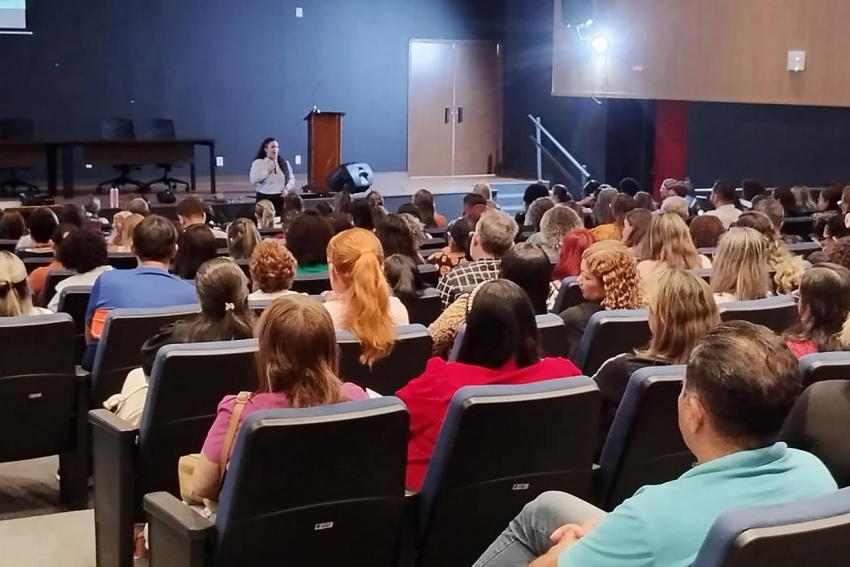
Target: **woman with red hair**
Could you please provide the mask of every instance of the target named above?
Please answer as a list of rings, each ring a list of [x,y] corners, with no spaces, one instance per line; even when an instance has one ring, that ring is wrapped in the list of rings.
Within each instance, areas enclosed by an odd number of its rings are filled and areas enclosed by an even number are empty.
[[[564,236],[560,249],[558,263],[553,271],[553,280],[559,283],[562,280],[567,277],[577,276],[580,272],[580,268],[582,255],[587,248],[595,242],[594,236],[591,231],[585,228],[576,228],[567,232]]]

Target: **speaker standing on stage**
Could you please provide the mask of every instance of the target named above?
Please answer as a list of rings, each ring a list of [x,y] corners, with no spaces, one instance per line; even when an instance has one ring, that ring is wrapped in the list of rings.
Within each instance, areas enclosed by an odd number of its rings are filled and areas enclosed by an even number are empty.
[[[273,138],[267,138],[263,142],[251,167],[250,174],[250,181],[255,186],[257,194],[257,201],[264,199],[271,201],[279,215],[283,207],[282,195],[293,190],[295,186],[295,178],[290,164],[279,155],[279,143]]]

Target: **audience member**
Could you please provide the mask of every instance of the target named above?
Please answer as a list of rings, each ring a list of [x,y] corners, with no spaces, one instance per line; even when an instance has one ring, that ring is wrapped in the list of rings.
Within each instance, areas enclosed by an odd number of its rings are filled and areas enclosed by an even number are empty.
[[[813,198],[808,187],[801,185],[792,187],[792,193],[799,208],[803,215],[809,215],[816,211],[817,211],[817,204]]]
[[[50,313],[50,311],[33,306],[33,294],[27,282],[27,273],[23,261],[13,253],[6,251],[0,251],[0,317],[13,317],[35,315]]]
[[[556,204],[560,205],[572,202],[572,196],[566,186],[561,184],[557,184],[552,187],[552,197]]]
[[[20,213],[12,211],[5,211],[0,218],[0,240],[13,240],[18,241],[23,238],[27,231],[25,222],[23,217]]]
[[[255,217],[257,222],[257,226],[261,229],[273,229],[275,226],[275,219],[276,213],[274,205],[272,202],[266,199],[260,199],[255,206]]]
[[[581,270],[581,266],[582,256],[585,250],[591,246],[595,241],[590,230],[583,228],[575,228],[565,234],[559,252],[559,260],[553,271],[553,278],[558,288],[563,278],[578,276]]]
[[[542,248],[534,244],[526,242],[514,245],[502,258],[499,277],[517,284],[526,294],[531,303],[535,314],[545,314],[548,310],[548,299],[550,295],[552,273],[553,269],[548,256]],[[466,320],[469,310],[470,293],[464,293],[453,302],[428,329],[433,341],[433,355],[445,358],[449,354],[457,332]]]
[[[789,218],[806,216],[811,213],[811,211],[805,210],[798,204],[792,189],[789,187],[777,187],[773,192],[773,198],[778,201],[782,207],[784,212],[784,216]]]
[[[842,197],[842,191],[841,187],[835,186],[828,186],[823,188],[820,192],[816,208],[816,212],[812,215],[814,232],[818,234],[822,234],[824,225],[832,217],[841,214],[840,202]]]
[[[592,315],[602,310],[639,309],[643,303],[642,293],[635,260],[627,248],[618,241],[602,241],[594,244],[585,250],[582,259],[578,282],[584,301],[580,304],[569,308],[560,314],[566,325],[567,352],[570,359],[574,359],[577,349]]]
[[[803,242],[803,238],[797,235],[786,235],[782,234],[782,230],[784,222],[785,214],[784,209],[780,203],[775,198],[764,198],[753,205],[753,211],[765,214],[770,220],[773,225],[775,232],[784,244],[794,244]]]
[[[470,193],[465,196],[463,200],[462,213],[462,218],[466,219],[475,227],[484,212],[488,210],[487,201],[483,196],[475,193]],[[526,213],[520,213],[524,215]]]
[[[476,563],[474,567],[526,566],[534,560],[534,567],[609,565],[627,566],[650,565],[678,566],[691,565],[717,517],[728,510],[751,506],[783,503],[827,494],[836,491],[836,483],[818,458],[775,441],[783,423],[795,402],[799,387],[797,361],[778,337],[767,329],[744,322],[725,323],[708,332],[691,354],[678,407],[680,428],[686,445],[696,457],[697,465],[672,482],[644,488],[608,514],[577,498],[560,492],[544,493],[522,511]]]
[[[416,264],[407,256],[400,254],[394,254],[387,257],[384,262],[384,273],[393,295],[397,298],[408,308],[422,296],[425,289],[425,285]]]
[[[526,215],[529,208],[533,202],[540,198],[549,197],[549,190],[543,183],[534,183],[526,187],[523,196],[523,207],[521,211],[516,214],[514,219],[518,227],[521,227],[529,224],[526,220]]]
[[[836,241],[842,238],[850,235],[850,231],[841,215],[837,215],[829,219],[824,227],[823,238],[820,242],[821,250],[815,252],[809,255],[807,260],[812,264],[828,261],[829,255]]]
[[[262,240],[257,226],[252,220],[241,218],[231,223],[227,229],[228,246],[229,256],[235,260],[248,260],[251,256],[256,246]]]
[[[769,266],[774,272],[773,283],[774,291],[779,294],[787,294],[798,288],[803,273],[805,269],[801,259],[790,252],[780,239],[779,235],[770,219],[763,213],[750,211],[741,215],[735,226],[752,228],[761,233],[765,239]]]
[[[660,213],[676,213],[683,221],[687,221],[689,217],[689,210],[687,202],[685,198],[674,195],[667,198],[662,202],[660,209]]]
[[[334,235],[354,227],[348,216],[341,213],[333,212],[330,214],[325,216],[325,217],[332,227]]]
[[[529,227],[535,232],[539,232],[540,228],[540,224],[545,213],[555,207],[554,201],[548,196],[539,198],[532,203],[528,208],[525,220],[525,227]]]
[[[635,196],[635,202],[636,208],[640,208],[653,212],[657,209],[657,205],[650,194],[644,191],[639,191]]]
[[[28,277],[28,283],[34,297],[39,300],[43,291],[47,275],[50,271],[55,270],[64,269],[65,267],[58,258],[56,251],[66,236],[73,230],[81,230],[73,225],[67,224],[60,224],[54,231],[52,238],[50,240],[50,248],[55,258],[48,264],[37,268],[30,273]],[[43,305],[43,301],[39,303]]]
[[[121,308],[156,308],[192,304],[196,301],[193,285],[168,273],[169,264],[176,254],[177,232],[171,221],[157,215],[151,215],[143,220],[133,232],[133,253],[138,257],[139,267],[131,270],[114,270],[101,274],[93,285],[86,315],[86,334],[89,345],[83,358],[82,367],[88,371],[92,368],[106,318],[111,310]]]
[[[194,280],[200,266],[210,260],[217,257],[217,251],[216,238],[211,229],[204,224],[193,224],[184,230],[177,239],[177,252],[171,267],[171,273],[185,280]]]
[[[257,390],[246,399],[231,395],[224,398],[218,407],[218,413],[205,441],[193,479],[193,492],[196,497],[217,500],[222,476],[231,455],[223,452],[226,434],[237,405],[243,405],[237,427],[253,412],[272,409],[317,407],[352,400],[366,399],[366,394],[359,386],[340,382],[338,368],[339,351],[330,315],[315,301],[305,296],[293,295],[275,300],[264,312],[258,324],[256,334],[259,344],[257,359]]]
[[[328,217],[334,213],[334,209],[332,205],[326,201],[320,201],[315,204],[314,209],[323,217]]]
[[[568,360],[557,358],[541,359],[538,334],[533,308],[525,292],[515,283],[505,280],[495,280],[478,285],[471,295],[465,333],[456,362],[448,363],[436,356],[430,360],[423,374],[398,391],[397,395],[405,404],[411,416],[406,487],[412,490],[419,490],[449,403],[457,390],[469,385],[521,384],[580,375],[580,371]]]
[[[846,433],[850,427],[850,380],[836,380],[816,383],[808,387],[796,402],[783,427],[778,440],[786,443],[792,448],[809,452],[821,460],[830,472],[840,488],[850,487],[850,447],[847,443]]]
[[[601,188],[596,197],[593,212],[593,220],[596,226],[592,231],[597,241],[607,239],[618,240],[620,235],[616,231],[616,225],[614,221],[614,214],[612,208],[613,201],[618,194],[617,190],[609,187]]]
[[[553,257],[557,257],[558,251],[562,243],[564,235],[572,229],[583,227],[583,223],[582,218],[577,215],[574,210],[569,207],[560,205],[549,209],[544,214],[540,223],[540,231],[529,237],[527,241],[542,246],[546,252]]]
[[[86,219],[101,221],[100,213],[101,211],[101,199],[95,195],[90,195],[86,197],[83,207]]]
[[[396,254],[400,254],[408,257],[417,264],[425,263],[418,251],[418,248],[407,225],[399,215],[391,214],[386,216],[376,228],[375,233],[380,241],[384,254],[388,256]]]
[[[633,178],[627,177],[621,180],[618,186],[618,189],[620,193],[627,195],[633,198],[640,192],[642,191],[641,187],[638,181]]]
[[[366,199],[362,198],[353,201],[350,209],[354,227],[371,231],[375,229],[376,224],[376,215],[374,209]]]
[[[840,339],[842,328],[850,313],[850,270],[840,265],[824,263],[807,270],[801,279],[797,300],[800,322],[784,334],[785,341],[797,358],[814,353],[846,350]]]
[[[752,179],[744,179],[741,185],[743,199],[752,203],[753,203],[757,196],[767,196],[767,190],[764,184],[760,181]]]
[[[711,276],[711,288],[717,302],[752,300],[765,298],[771,294],[766,256],[766,242],[762,235],[750,228],[734,227],[720,238],[714,259],[714,265]]]
[[[384,203],[382,195],[378,191],[371,189],[365,198],[370,205],[373,209],[379,212],[380,216],[376,218],[376,223],[380,218],[389,213],[384,207]]]
[[[328,221],[318,215],[305,213],[295,219],[286,234],[286,246],[295,258],[298,266],[297,271],[298,275],[309,274],[320,274],[328,271],[328,245],[334,236],[333,229]]]
[[[207,223],[209,218],[205,209],[205,205],[198,197],[190,196],[185,198],[177,204],[176,211],[181,227],[185,230],[192,226],[199,225],[203,225],[211,230],[215,238],[219,238],[223,239],[227,238],[227,234],[218,229],[210,228]]]
[[[473,228],[470,222],[466,219],[458,219],[451,226],[447,233],[447,246],[429,256],[428,263],[434,264],[438,269],[440,277],[444,276],[466,259],[470,246],[471,235]]]
[[[58,312],[60,294],[65,287],[76,286],[92,286],[101,274],[112,269],[112,266],[108,265],[108,254],[106,244],[100,234],[93,230],[87,229],[72,230],[62,240],[56,250],[56,257],[59,263],[66,269],[72,271],[73,275],[63,280],[56,285],[55,292],[47,305],[48,309],[54,312]]]
[[[722,222],[717,216],[702,215],[694,218],[688,227],[694,244],[697,249],[706,248],[716,248],[721,237],[726,231]]]
[[[511,247],[517,232],[517,225],[509,216],[499,211],[491,210],[484,213],[476,226],[471,239],[470,252],[473,262],[466,265],[456,267],[440,279],[437,289],[443,301],[444,308],[452,304],[464,289],[498,277],[500,265],[500,259]]]
[[[485,199],[487,209],[498,209],[497,204],[493,201],[492,196],[491,188],[489,184],[485,182],[480,182],[473,185],[472,193],[477,194],[481,196]]]
[[[413,203],[420,212],[420,219],[426,228],[441,228],[445,227],[447,222],[444,216],[436,212],[434,202],[434,198],[431,192],[425,189],[421,189],[416,192],[413,198]]]
[[[26,225],[28,230],[28,234],[23,236],[18,242],[15,249],[19,251],[24,251],[31,255],[40,254],[53,254],[53,244],[51,239],[56,229],[59,225],[58,219],[54,212],[47,207],[40,207],[33,211],[26,220]]]
[[[659,272],[649,289],[647,296],[649,323],[652,338],[647,348],[613,357],[605,362],[593,378],[599,387],[603,397],[603,430],[600,440],[600,447],[607,435],[632,374],[636,371],[646,367],[686,363],[692,351],[708,330],[721,323],[711,290],[706,282],[689,271],[680,269],[670,269]]]
[[[59,224],[66,224],[78,228],[83,228],[87,225],[85,212],[81,206],[69,203],[66,203],[61,209],[58,215],[58,220]]]
[[[648,240],[647,236],[653,216],[649,210],[641,208],[637,208],[628,212],[624,218],[624,223],[621,241],[630,251],[637,261],[642,261],[648,257]]]
[[[680,182],[674,178],[665,178],[662,182],[659,189],[659,193],[658,193],[660,202],[662,202],[667,198],[673,196],[678,194],[671,189]]]
[[[839,239],[835,241],[830,250],[827,258],[828,262],[837,264],[849,269],[850,269],[850,236]]]
[[[249,300],[270,300],[295,293],[291,288],[297,272],[297,263],[294,256],[280,240],[268,239],[257,245],[250,259],[249,268],[254,291],[249,296]]]
[[[297,217],[298,218],[304,211],[304,204],[300,194],[293,192],[287,192],[282,198],[283,207],[280,219],[282,229],[286,232]]]
[[[350,192],[346,191],[340,191],[333,196],[333,208],[334,212],[350,216],[352,213],[351,209],[352,205],[352,200]]]
[[[150,208],[149,204],[147,200],[141,197],[138,197],[131,200],[127,206],[127,211],[133,214],[137,214],[146,217],[150,214]]]
[[[418,208],[412,203],[403,203],[397,208],[396,213],[398,215],[407,214],[412,216],[417,222],[421,222],[421,214]]]
[[[648,283],[657,271],[673,268],[686,269],[711,268],[711,261],[697,252],[686,224],[679,215],[672,213],[663,213],[653,216],[647,235],[647,258],[638,264],[638,271],[643,282]]]
[[[418,217],[412,214],[402,212],[402,213],[397,214],[406,226],[408,231],[410,234],[417,249],[430,239],[432,239],[431,235],[425,233],[424,226],[418,218]]]
[[[374,234],[366,230],[354,228],[334,236],[326,248],[332,292],[326,292],[324,305],[331,315],[335,328],[349,331],[361,344],[360,363],[371,365],[388,354],[392,348],[395,340],[393,326],[410,324],[407,310],[399,299],[390,295],[390,289],[383,272],[383,254],[380,242]]]
[[[107,248],[110,253],[132,253],[132,245],[133,233],[136,227],[143,221],[145,217],[138,214],[130,213],[121,217],[119,222],[115,222],[115,226],[120,228],[119,232],[114,235],[112,242]]]
[[[710,199],[711,204],[714,206],[714,210],[705,213],[710,216],[715,216],[721,220],[727,229],[738,220],[741,212],[737,207],[737,202],[736,189],[731,185],[724,181],[717,181],[713,187]]]

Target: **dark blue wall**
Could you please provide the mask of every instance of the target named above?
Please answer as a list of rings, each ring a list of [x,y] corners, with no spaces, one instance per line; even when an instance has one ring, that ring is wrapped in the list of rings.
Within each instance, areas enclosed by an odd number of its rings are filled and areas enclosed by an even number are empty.
[[[178,134],[213,136],[219,141],[218,154],[225,156],[224,174],[245,174],[259,142],[267,135],[279,137],[284,155],[306,154],[306,128],[302,119],[315,103],[322,109],[345,111],[343,159],[368,161],[378,171],[406,171],[407,121],[408,43],[411,39],[501,39],[504,20],[503,0],[72,0],[42,0],[31,3],[28,16],[33,37],[0,36],[0,116],[35,118],[39,136],[97,136],[101,118],[114,116],[138,119],[169,116],[177,121]],[[295,6],[304,7],[304,19],[295,19]]]

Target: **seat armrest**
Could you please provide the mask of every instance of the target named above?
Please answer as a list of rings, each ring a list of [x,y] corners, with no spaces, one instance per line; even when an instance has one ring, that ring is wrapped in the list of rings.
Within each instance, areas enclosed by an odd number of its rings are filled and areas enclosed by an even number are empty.
[[[93,428],[104,430],[109,433],[119,436],[136,436],[138,432],[138,427],[133,425],[106,409],[96,409],[89,412],[89,421]]]
[[[150,556],[149,567],[207,567],[211,562],[214,524],[167,492],[157,492],[145,496],[143,506],[148,517]]]
[[[168,492],[157,492],[146,495],[144,499],[144,509],[151,522],[157,521],[164,523],[182,537],[193,540],[208,538],[214,524]]]

